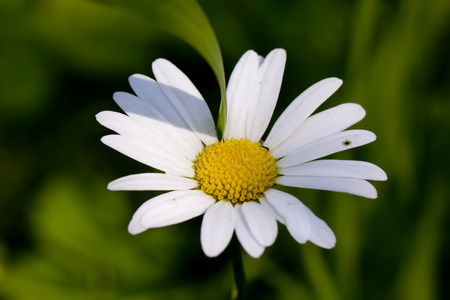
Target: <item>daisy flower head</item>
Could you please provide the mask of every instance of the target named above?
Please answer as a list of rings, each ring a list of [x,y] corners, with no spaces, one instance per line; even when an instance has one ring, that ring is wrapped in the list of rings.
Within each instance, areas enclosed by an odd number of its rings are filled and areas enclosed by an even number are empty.
[[[200,238],[202,247],[207,256],[214,257],[222,253],[235,233],[242,246],[251,257],[259,257],[267,247],[273,244],[277,236],[277,221],[285,225],[292,236],[298,243],[311,242],[323,248],[333,248],[337,239],[331,229],[297,198],[290,194],[277,189],[276,185],[343,192],[376,199],[377,191],[367,180],[387,180],[385,172],[369,162],[319,159],[334,153],[373,142],[376,137],[372,132],[364,130],[345,130],[365,117],[365,110],[358,104],[346,103],[312,115],[315,110],[341,86],[342,82],[339,78],[329,78],[316,83],[301,94],[289,105],[272,127],[265,141],[261,140],[269,124],[279,95],[287,53],[282,49],[275,49],[264,58],[253,51],[246,51],[232,71],[227,89],[227,105],[226,122],[222,139],[218,140],[215,125],[210,110],[200,93],[185,74],[169,61],[160,58],[151,65],[156,80],[143,75],[133,75],[128,79],[135,95],[123,92],[114,93],[113,98],[126,114],[109,111],[100,112],[96,117],[99,123],[117,133],[105,136],[100,140],[106,145],[148,166],[161,171],[126,176],[113,181],[107,186],[111,190],[150,190],[169,191],[147,201],[139,207],[133,216],[128,228],[130,234],[138,234],[148,229],[176,224],[203,215]]]

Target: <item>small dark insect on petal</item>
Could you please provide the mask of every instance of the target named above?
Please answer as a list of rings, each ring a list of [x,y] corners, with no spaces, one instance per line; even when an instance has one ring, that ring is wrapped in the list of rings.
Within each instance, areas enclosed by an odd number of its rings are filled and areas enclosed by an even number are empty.
[[[344,146],[348,146],[351,145],[352,142],[349,140],[347,139],[342,142],[342,143]]]

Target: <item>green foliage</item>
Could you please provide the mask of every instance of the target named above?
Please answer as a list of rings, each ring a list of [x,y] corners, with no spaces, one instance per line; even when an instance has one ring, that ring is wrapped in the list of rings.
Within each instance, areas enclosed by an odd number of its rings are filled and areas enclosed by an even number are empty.
[[[133,237],[127,233],[125,225],[132,212],[122,195],[104,190],[103,182],[92,176],[87,183],[68,174],[58,174],[53,178],[47,178],[46,182],[37,195],[35,204],[30,207],[31,230],[36,243],[34,252],[22,255],[13,268],[6,270],[8,275],[3,280],[3,296],[9,299],[25,299],[32,295],[41,299],[146,299],[150,296],[160,298],[170,298],[170,293],[174,293],[171,283],[180,271],[179,261],[176,257],[179,249],[183,247],[183,243],[189,243],[189,238],[183,238],[183,230],[175,227],[163,229],[150,238]],[[191,282],[173,288],[178,291],[183,290],[192,294],[201,282]],[[224,275],[219,273],[207,280],[216,280]],[[185,259],[193,259],[189,253],[181,256]],[[208,288],[200,293],[204,293],[207,300]],[[179,299],[193,299],[189,297]]]
[[[119,110],[109,96],[117,90],[130,90],[125,79],[135,72],[150,74],[150,63],[158,57],[176,57],[176,64],[191,77],[215,113],[220,109],[213,96],[218,85],[224,100],[225,78],[221,54],[215,35],[220,42],[227,78],[240,56],[251,47],[263,56],[278,46],[286,49],[288,57],[281,95],[273,120],[303,90],[318,80],[332,76],[344,78],[344,85],[323,107],[328,107],[347,102],[361,103],[367,112],[366,118],[355,127],[374,131],[379,139],[372,144],[340,154],[339,158],[372,161],[387,171],[389,181],[375,184],[380,196],[375,200],[328,192],[290,189],[336,232],[337,244],[334,250],[324,250],[310,244],[298,245],[281,225],[277,242],[258,260],[243,255],[251,299],[445,299],[450,297],[447,286],[449,263],[449,160],[450,66],[449,62],[450,4],[445,0],[388,1],[360,0],[355,2],[315,1],[200,1],[202,7],[194,0],[147,1],[89,0],[4,0],[0,4],[0,73],[0,183],[0,299],[229,299],[233,280],[228,252],[215,259],[206,258],[200,249],[200,219],[131,236],[125,229],[136,207],[157,193],[145,192],[109,192],[106,183],[123,175],[149,171],[145,167],[103,146],[98,139],[108,132],[95,122],[94,115],[101,110]],[[180,42],[157,27],[168,32],[187,43]]]

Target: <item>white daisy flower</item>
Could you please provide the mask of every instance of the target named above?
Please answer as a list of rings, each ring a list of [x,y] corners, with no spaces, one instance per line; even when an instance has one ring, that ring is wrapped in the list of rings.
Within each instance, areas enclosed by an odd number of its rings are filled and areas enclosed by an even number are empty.
[[[146,201],[135,213],[128,227],[130,234],[138,234],[148,229],[176,224],[204,214],[201,229],[201,244],[206,256],[214,257],[223,252],[235,232],[242,246],[250,256],[258,258],[265,248],[273,244],[277,236],[277,220],[286,226],[293,238],[299,243],[311,242],[323,248],[334,248],[336,239],[332,230],[297,198],[276,188],[277,185],[344,192],[370,198],[377,198],[377,191],[367,180],[387,180],[385,172],[369,162],[325,159],[315,160],[328,155],[372,142],[376,137],[372,132],[364,130],[344,130],[365,117],[365,110],[358,104],[346,103],[310,116],[318,107],[340,87],[342,80],[335,78],[328,78],[313,85],[294,100],[275,123],[265,141],[261,140],[270,120],[279,95],[286,58],[284,49],[275,49],[264,58],[249,50],[244,54],[232,72],[227,89],[227,120],[222,140],[218,140],[212,115],[202,96],[185,74],[167,60],[157,59],[152,66],[155,80],[140,74],[130,76],[129,81],[135,95],[123,92],[114,93],[113,98],[126,114],[109,111],[100,112],[96,117],[99,123],[117,133],[101,138],[103,143],[124,154],[163,173],[149,173],[130,175],[113,181],[107,186],[111,190],[149,190],[170,191]]]

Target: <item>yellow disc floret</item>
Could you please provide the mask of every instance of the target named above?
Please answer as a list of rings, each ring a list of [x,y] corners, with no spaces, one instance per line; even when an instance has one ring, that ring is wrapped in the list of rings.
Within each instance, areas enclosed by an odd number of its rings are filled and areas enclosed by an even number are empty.
[[[237,140],[229,139],[205,147],[204,151],[200,153],[195,162],[194,168],[196,173],[195,178],[199,183],[200,188],[206,193],[211,195],[218,200],[228,200],[234,204],[240,202],[256,200],[260,198],[266,190],[272,187],[275,181],[278,171],[275,161],[267,149],[260,146],[259,143],[244,139]]]

